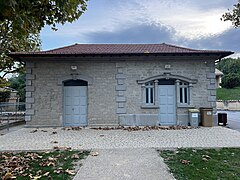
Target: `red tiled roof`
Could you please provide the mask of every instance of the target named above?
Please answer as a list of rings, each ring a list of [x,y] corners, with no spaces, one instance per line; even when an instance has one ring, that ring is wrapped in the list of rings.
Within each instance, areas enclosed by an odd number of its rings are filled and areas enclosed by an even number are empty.
[[[11,53],[10,56],[15,57],[22,56],[20,55],[26,56],[57,55],[106,55],[110,54],[114,55],[114,54],[118,55],[130,54],[128,55],[135,54],[213,54],[215,53],[220,54],[224,54],[224,56],[226,56],[234,53],[230,51],[207,50],[199,50],[181,47],[176,46],[163,43],[161,44],[75,44],[73,45],[46,51],[34,52],[19,52]]]

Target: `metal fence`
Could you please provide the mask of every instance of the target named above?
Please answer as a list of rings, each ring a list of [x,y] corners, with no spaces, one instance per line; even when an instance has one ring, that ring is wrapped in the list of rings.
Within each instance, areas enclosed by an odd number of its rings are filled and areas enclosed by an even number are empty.
[[[25,110],[25,102],[10,103],[6,102],[0,102],[0,126],[9,128],[10,125],[15,123],[16,124],[22,122],[24,122]]]

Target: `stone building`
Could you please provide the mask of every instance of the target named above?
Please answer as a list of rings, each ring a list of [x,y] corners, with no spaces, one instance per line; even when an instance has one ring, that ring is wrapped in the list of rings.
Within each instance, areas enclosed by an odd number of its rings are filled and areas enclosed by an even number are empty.
[[[214,113],[216,113],[216,91],[215,68],[215,61],[234,53],[229,51],[195,50],[166,44],[77,44],[48,51],[12,53],[10,56],[14,57],[18,61],[26,61],[26,121],[28,126],[84,126],[137,125],[188,125],[188,108],[214,108]]]

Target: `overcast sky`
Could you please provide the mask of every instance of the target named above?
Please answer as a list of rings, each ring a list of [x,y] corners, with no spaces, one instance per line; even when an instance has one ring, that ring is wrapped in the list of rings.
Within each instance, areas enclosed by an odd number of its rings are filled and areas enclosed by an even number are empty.
[[[222,14],[232,7],[238,0],[120,0],[90,0],[88,3],[88,10],[77,21],[72,24],[68,23],[63,26],[59,25],[57,32],[53,31],[48,27],[42,30],[41,35],[43,50],[47,50],[77,43],[163,43],[163,42],[171,44],[200,49],[209,49],[230,50],[240,54],[240,29],[234,29],[229,22],[224,22],[220,20]]]

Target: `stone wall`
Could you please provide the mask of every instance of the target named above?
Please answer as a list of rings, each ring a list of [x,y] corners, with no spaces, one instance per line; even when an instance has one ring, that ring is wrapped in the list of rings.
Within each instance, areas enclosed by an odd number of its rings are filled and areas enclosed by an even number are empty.
[[[217,101],[217,109],[220,110],[228,110],[239,111],[240,109],[240,101],[238,100],[227,100],[225,101]]]
[[[197,83],[193,85],[192,90],[192,98],[191,96],[192,105],[187,107],[177,107],[177,124],[188,125],[188,108],[198,108],[202,107],[209,108],[213,108],[215,115],[216,111],[216,97],[215,80],[215,76],[214,72],[215,70],[214,61],[207,61],[203,59],[183,59],[178,60],[172,59],[163,59],[158,61],[157,57],[142,60],[132,61],[127,61],[125,70],[126,78],[125,83],[127,88],[126,93],[126,113],[124,121],[125,122],[134,121],[133,118],[135,118],[135,122],[137,121],[137,117],[142,114],[146,116],[151,114],[151,119],[158,119],[158,108],[146,109],[141,107],[142,103],[141,88],[139,84],[137,84],[137,80],[142,80],[154,76],[161,75],[165,73],[169,73],[175,75],[183,76],[192,79],[197,79]],[[165,68],[165,64],[171,65],[171,68],[167,70]],[[157,123],[154,121],[149,124],[153,125]],[[129,121],[128,121],[127,114],[129,114]],[[138,116],[132,116],[136,114]],[[152,116],[154,113],[156,116]]]
[[[59,85],[58,81],[66,77],[72,78],[71,74],[78,74],[93,78],[93,83],[88,86],[88,121],[89,125],[94,124],[101,124],[116,125],[118,122],[116,112],[116,103],[115,99],[116,93],[115,89],[116,83],[115,75],[116,73],[116,69],[115,62],[94,62],[84,62],[76,61],[68,62],[51,60],[51,62],[47,61],[39,60],[37,63],[27,63],[27,69],[29,69],[29,65],[34,66],[31,70],[31,74],[27,75],[27,83],[31,77],[31,86],[27,84],[27,100],[26,98],[27,106],[26,117],[27,125],[32,126],[62,126],[63,122],[63,87],[61,83]],[[72,73],[71,69],[71,65],[75,65],[79,68]]]
[[[26,120],[28,126],[62,126],[63,122],[63,91],[62,80],[80,77],[92,80],[88,85],[88,123],[90,126],[97,125],[117,125],[121,121],[127,120],[125,117],[133,118],[135,122],[145,123],[152,120],[153,125],[158,118],[158,108],[146,109],[142,107],[142,98],[141,85],[136,81],[154,76],[161,75],[166,72],[171,74],[178,75],[193,79],[197,79],[197,83],[192,86],[192,107],[198,108],[201,107],[210,107],[214,108],[214,112],[216,112],[215,74],[214,61],[198,58],[193,60],[192,57],[177,59],[174,57],[170,59],[166,57],[161,59],[156,56],[147,56],[123,57],[101,57],[66,59],[34,59],[34,62],[30,59],[26,59],[26,68],[27,74],[26,79]],[[188,124],[188,114],[187,110],[191,107],[177,107],[178,124]],[[72,65],[77,66],[77,70],[74,71],[70,69]],[[164,68],[166,64],[170,64],[171,68],[167,70]]]

